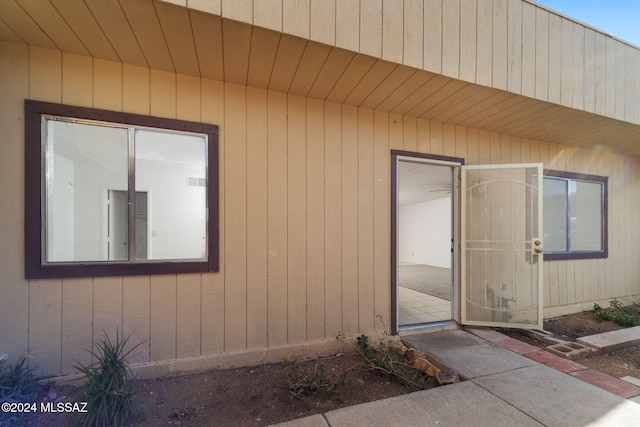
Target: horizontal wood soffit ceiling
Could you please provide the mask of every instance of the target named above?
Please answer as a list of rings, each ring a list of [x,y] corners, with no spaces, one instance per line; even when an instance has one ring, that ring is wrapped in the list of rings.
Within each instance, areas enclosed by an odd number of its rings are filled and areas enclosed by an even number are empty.
[[[4,0],[0,6],[0,39],[86,56],[301,96],[436,121],[451,125],[469,127],[526,138],[584,147],[602,146],[626,154],[640,156],[640,126],[503,91],[470,83],[288,35],[165,3],[150,1],[89,0],[85,2]]]

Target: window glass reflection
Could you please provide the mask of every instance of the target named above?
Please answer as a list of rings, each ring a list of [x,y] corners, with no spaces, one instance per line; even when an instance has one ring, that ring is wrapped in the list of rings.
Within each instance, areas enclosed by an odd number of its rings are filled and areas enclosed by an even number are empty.
[[[127,130],[123,128],[54,120],[46,120],[46,233],[46,262],[95,261],[110,260],[109,242],[111,230],[109,216],[109,190],[127,191]],[[116,259],[127,259],[119,255]]]
[[[201,259],[206,257],[206,193],[206,139],[201,136],[143,129],[135,131],[135,184],[137,193],[146,195],[146,204],[145,213],[136,214],[136,221],[140,221],[147,229],[146,254],[137,254],[136,257],[145,256],[149,259]],[[141,238],[144,233],[140,229],[140,234],[136,233],[136,239]]]

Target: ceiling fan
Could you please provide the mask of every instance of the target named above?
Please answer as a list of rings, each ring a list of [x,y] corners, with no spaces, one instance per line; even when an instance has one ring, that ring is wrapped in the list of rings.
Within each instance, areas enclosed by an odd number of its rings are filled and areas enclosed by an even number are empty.
[[[447,192],[444,194],[450,194],[452,190],[451,186],[445,186],[444,188],[440,189],[430,190],[429,192],[433,193],[438,192]]]

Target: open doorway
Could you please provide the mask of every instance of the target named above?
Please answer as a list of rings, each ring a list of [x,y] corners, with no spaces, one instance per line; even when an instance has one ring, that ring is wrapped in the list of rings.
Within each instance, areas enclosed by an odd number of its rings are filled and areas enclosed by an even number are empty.
[[[455,253],[457,206],[456,195],[457,169],[463,160],[427,156],[403,152],[394,154],[394,179],[393,214],[394,230],[392,254],[392,292],[395,311],[394,316],[395,323],[394,331],[447,323],[457,318],[457,281]]]
[[[128,216],[128,192],[121,190],[108,190],[107,195],[107,246],[108,260],[127,260],[129,247]],[[148,197],[147,192],[135,192],[135,260],[148,259]]]

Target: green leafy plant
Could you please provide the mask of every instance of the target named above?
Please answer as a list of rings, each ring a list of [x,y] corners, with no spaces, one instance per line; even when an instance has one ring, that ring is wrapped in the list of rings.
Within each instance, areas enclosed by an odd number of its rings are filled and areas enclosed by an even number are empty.
[[[637,303],[629,306],[623,306],[622,302],[616,299],[609,302],[610,304],[609,308],[604,308],[595,302],[593,310],[594,315],[601,321],[611,321],[624,327],[628,327],[636,325],[640,323],[640,315],[638,311]]]
[[[610,308],[611,308],[615,310],[620,310],[623,306],[622,302],[616,299],[610,301]]]
[[[413,364],[408,361],[406,357],[400,354],[396,348],[392,346],[388,335],[385,333],[379,338],[379,342],[377,347],[370,344],[369,338],[366,334],[362,334],[356,338],[355,346],[358,354],[362,357],[364,368],[375,371],[387,376],[392,377],[405,385],[408,389],[415,390],[425,389],[428,386],[429,378],[420,370],[413,367]],[[377,314],[376,317],[381,326],[381,330],[388,330],[387,324],[382,314]],[[340,332],[336,337],[343,348],[346,346],[346,337],[344,333]]]
[[[369,339],[367,335],[363,334],[358,336],[356,340],[356,347],[359,354],[369,361],[377,364],[381,361],[376,357],[376,352],[374,348],[369,344]]]
[[[34,374],[34,368],[27,367],[27,358],[22,358],[19,362],[13,365],[0,362],[0,403],[14,403],[35,402],[48,386],[38,384],[39,381],[45,378]],[[25,413],[0,412],[0,426],[20,424],[20,420],[25,417]]]
[[[28,368],[26,362],[26,358],[22,358],[16,365],[10,365],[0,364],[0,402],[17,401],[21,401],[35,393],[37,382],[43,378],[33,374],[34,368]]]
[[[104,337],[94,344],[95,350],[87,350],[92,356],[95,361],[92,365],[83,365],[76,360],[75,368],[86,378],[86,384],[74,395],[74,400],[80,402],[86,402],[87,413],[80,413],[81,424],[87,426],[122,426],[129,419],[133,412],[133,403],[132,398],[134,393],[129,380],[133,377],[126,359],[142,342],[126,350],[127,344],[131,336],[123,338],[116,329],[116,338],[112,341],[103,330]]]

